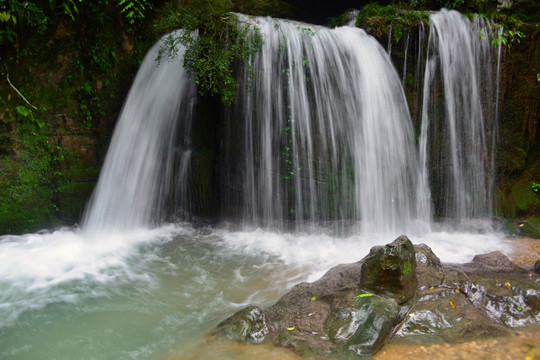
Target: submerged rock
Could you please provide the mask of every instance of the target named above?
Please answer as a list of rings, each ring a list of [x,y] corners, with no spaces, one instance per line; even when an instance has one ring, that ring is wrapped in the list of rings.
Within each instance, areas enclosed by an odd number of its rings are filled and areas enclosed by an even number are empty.
[[[368,256],[356,263],[335,266],[316,282],[298,284],[267,310],[252,306],[240,311],[219,325],[214,334],[242,343],[267,343],[289,348],[302,355],[329,358],[347,358],[370,357],[381,348],[390,336],[407,337],[411,342],[458,341],[477,338],[508,335],[516,327],[540,323],[540,279],[512,263],[506,256],[499,252],[476,256],[471,263],[463,264],[443,264],[426,244],[414,246],[406,236],[401,236],[389,245],[373,247]]]

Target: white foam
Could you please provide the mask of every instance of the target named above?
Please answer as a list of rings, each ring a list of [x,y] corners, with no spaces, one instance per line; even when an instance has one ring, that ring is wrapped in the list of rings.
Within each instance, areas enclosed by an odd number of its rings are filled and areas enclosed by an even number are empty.
[[[313,234],[296,234],[271,232],[258,229],[254,231],[218,232],[228,250],[249,255],[272,256],[281,260],[284,264],[303,267],[307,267],[312,272],[308,280],[312,281],[317,279],[333,266],[340,264],[357,262],[367,255],[371,247],[391,243],[395,239],[376,236],[353,235],[346,237],[335,237],[323,233]],[[497,250],[508,254],[511,250],[508,244],[503,243],[504,235],[496,232],[483,234],[452,232],[433,232],[420,236],[409,236],[414,245],[423,243],[431,247],[434,252],[444,263],[463,263],[471,261],[475,255]]]

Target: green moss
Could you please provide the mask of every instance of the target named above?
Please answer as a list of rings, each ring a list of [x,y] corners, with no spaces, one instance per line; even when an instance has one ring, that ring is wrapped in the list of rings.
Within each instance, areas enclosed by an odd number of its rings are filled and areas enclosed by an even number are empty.
[[[527,223],[525,225],[522,230],[523,235],[530,237],[536,238],[540,238],[540,218],[535,218],[531,217],[527,219]]]
[[[417,26],[422,22],[426,24],[429,18],[429,14],[423,11],[409,10],[398,9],[395,5],[381,6],[376,3],[370,3],[362,8],[356,19],[356,26],[360,27],[364,29],[373,36],[380,37],[387,33],[389,25],[392,25],[392,33],[394,42],[399,43],[406,28]]]

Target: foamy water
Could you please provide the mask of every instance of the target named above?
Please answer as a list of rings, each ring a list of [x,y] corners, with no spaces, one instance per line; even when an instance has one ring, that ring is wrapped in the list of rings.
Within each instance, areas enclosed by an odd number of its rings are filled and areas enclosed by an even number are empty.
[[[0,237],[0,358],[27,359],[55,358],[64,359],[155,358],[164,353],[181,353],[195,342],[204,346],[204,334],[237,310],[249,304],[269,306],[296,283],[316,280],[334,265],[360,261],[374,245],[389,243],[393,240],[356,235],[334,236],[322,229],[315,233],[278,233],[259,229],[247,231],[229,231],[221,229],[194,229],[187,225],[169,226],[151,230],[139,229],[125,234],[105,233],[88,238],[79,229],[61,229],[54,232]],[[439,232],[410,238],[415,243],[427,243],[444,262],[469,262],[475,254],[496,250],[508,251],[501,234],[482,234]]]

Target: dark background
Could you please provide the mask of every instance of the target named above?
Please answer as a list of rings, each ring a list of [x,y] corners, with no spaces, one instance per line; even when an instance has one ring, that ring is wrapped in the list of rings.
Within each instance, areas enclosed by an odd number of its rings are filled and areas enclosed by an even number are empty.
[[[382,5],[387,5],[391,0],[380,0],[376,1],[372,0],[284,0],[295,7],[295,19],[315,24],[326,24],[329,18],[339,15],[350,9],[359,9],[370,2],[376,2]]]

